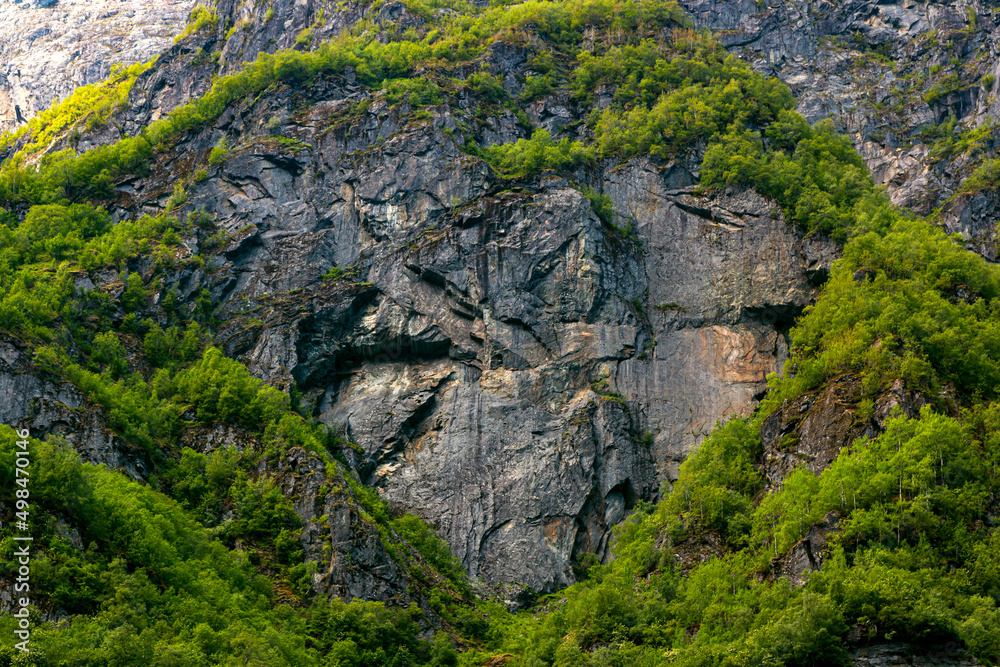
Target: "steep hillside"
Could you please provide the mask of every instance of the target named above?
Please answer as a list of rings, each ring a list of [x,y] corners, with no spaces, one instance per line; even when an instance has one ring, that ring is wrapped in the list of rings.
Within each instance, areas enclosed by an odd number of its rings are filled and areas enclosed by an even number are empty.
[[[163,212],[178,186],[184,191],[176,211],[203,211],[213,222],[185,246],[207,262],[170,277],[182,308],[206,291],[218,323],[216,344],[277,387],[294,387],[304,411],[330,426],[338,426],[365,451],[358,471],[395,507],[431,520],[472,575],[493,583],[512,582],[546,592],[574,582],[573,563],[592,553],[604,558],[610,530],[638,500],[651,500],[689,450],[719,419],[748,414],[786,354],[785,332],[793,316],[809,303],[834,254],[834,243],[785,223],[778,208],[741,188],[709,195],[694,190],[703,143],[727,121],[713,120],[655,156],[619,163],[617,148],[578,148],[550,139],[607,87],[600,68],[614,65],[619,49],[574,74],[553,48],[575,49],[573,38],[530,38],[531,15],[515,20],[508,35],[479,43],[480,24],[508,23],[501,10],[487,10],[470,26],[444,13],[445,46],[413,41],[432,30],[423,17],[401,6],[379,9],[374,21],[413,26],[411,39],[391,43],[384,55],[371,35],[346,36],[307,55],[265,58],[207,91],[213,71],[225,72],[256,26],[203,24],[131,83],[128,110],[113,112],[105,131],[73,138],[78,151],[148,125],[146,133],[113,148],[149,170],[113,164],[114,193],[95,193],[88,174],[71,177],[78,196],[106,198],[116,220]],[[668,49],[680,69],[706,59],[705,80],[727,67],[771,95],[756,112],[764,123],[792,100],[694,34],[683,33],[678,8],[651,23],[650,35],[680,30],[691,51]],[[508,149],[476,156],[498,142],[529,136],[538,163],[491,169]],[[545,173],[546,150],[571,152],[560,176]],[[702,88],[671,74],[657,86],[689,96]],[[290,32],[302,36],[322,21],[315,15],[293,15]],[[566,92],[536,95],[523,92],[530,78],[543,88],[565,80]],[[424,67],[423,83],[399,77],[382,93],[369,86]],[[430,50],[474,39],[466,53],[437,56]],[[565,130],[590,142],[591,130],[577,120]],[[27,133],[10,150],[37,156]],[[549,75],[530,69],[539,55],[552,60]],[[177,105],[199,93],[207,112]],[[651,41],[640,46],[644,59],[661,49]],[[334,25],[352,16],[330,10]],[[394,56],[399,43],[414,53]],[[369,19],[355,17],[359,35]]]
[[[695,24],[715,30],[721,42],[763,73],[782,79],[797,97],[797,108],[811,123],[829,117],[851,137],[878,184],[885,185],[892,202],[925,215],[938,211],[937,218],[950,232],[963,233],[972,249],[995,261],[997,254],[997,237],[994,229],[997,137],[1000,103],[997,94],[999,9],[989,2],[823,2],[815,3],[687,0],[681,3],[691,14]]]
[[[4,26],[0,39],[0,132],[14,130],[79,87],[100,82],[107,78],[116,64],[132,65],[152,58],[168,47],[175,35],[181,31],[188,13],[194,3],[189,0],[155,0],[151,2],[114,2],[99,0],[19,0],[0,4],[0,25]]]
[[[955,198],[929,221],[905,213],[915,181],[883,195],[867,168],[876,158],[836,131],[848,117],[828,106],[810,117],[816,86],[792,90],[726,51],[725,44],[749,56],[789,30],[791,7],[682,6],[665,0],[530,2],[485,6],[453,2],[219,4],[195,9],[178,41],[153,62],[121,68],[0,139],[0,295],[2,422],[31,432],[37,584],[36,664],[321,664],[348,665],[889,664],[929,653],[962,665],[1000,662],[996,409],[1000,270],[944,231],[974,198]],[[795,49],[831,32],[832,8],[796,34]],[[3,489],[13,489],[13,432],[1,438]],[[989,193],[985,152],[967,182]],[[12,554],[12,516],[4,515],[4,554]],[[979,18],[961,34],[983,40]],[[14,579],[7,557],[0,580]]]

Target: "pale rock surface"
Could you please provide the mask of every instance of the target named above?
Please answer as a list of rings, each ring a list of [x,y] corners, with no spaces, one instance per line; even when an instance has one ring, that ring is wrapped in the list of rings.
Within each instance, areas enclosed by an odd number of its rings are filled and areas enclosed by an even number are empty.
[[[11,130],[68,95],[77,87],[106,79],[115,63],[128,65],[147,61],[170,46],[175,36],[183,30],[194,0],[32,0],[18,3],[5,0],[0,3],[0,132]]]

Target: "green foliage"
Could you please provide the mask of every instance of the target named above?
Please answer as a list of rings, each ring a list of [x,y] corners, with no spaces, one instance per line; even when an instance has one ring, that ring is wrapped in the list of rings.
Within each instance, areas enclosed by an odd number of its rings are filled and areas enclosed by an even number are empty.
[[[782,392],[793,393],[815,386],[832,375],[853,369],[862,372],[867,390],[875,391],[898,377],[914,387],[935,393],[948,383],[963,396],[994,398],[1000,378],[1000,350],[996,338],[1000,330],[1000,316],[995,299],[1000,289],[1000,272],[977,255],[966,252],[963,245],[926,222],[908,219],[892,212],[886,203],[869,200],[859,214],[859,231],[867,229],[844,248],[844,258],[836,263],[820,300],[792,331],[794,378],[782,381]],[[968,299],[958,296],[967,291]]]
[[[556,143],[546,129],[536,129],[530,139],[521,139],[513,144],[502,144],[491,146],[483,151],[484,157],[505,176],[509,178],[532,175],[546,169],[561,170],[571,170],[593,159],[593,152],[585,147],[579,142],[571,142],[567,137]]]
[[[427,665],[435,667],[456,664],[454,651],[446,634],[438,633],[433,644],[422,641],[420,637],[423,631],[418,621],[422,618],[422,611],[414,604],[406,608],[390,608],[379,602],[353,602],[348,605],[336,598],[328,603],[317,600],[310,610],[309,627],[310,635],[318,648],[327,658],[327,664],[342,667],[353,667],[409,665]]]
[[[548,603],[549,613],[498,619],[502,638],[493,652],[526,656],[524,664],[606,664],[595,659],[640,664],[693,664],[774,665],[846,665],[843,637],[852,624],[879,633],[872,639],[898,638],[916,642],[961,640],[983,661],[996,661],[997,597],[1000,560],[995,556],[997,541],[981,523],[1000,480],[1000,440],[994,435],[1000,412],[995,406],[975,411],[967,424],[925,408],[919,419],[895,418],[877,440],[860,440],[819,477],[806,470],[795,473],[754,506],[763,484],[754,466],[759,456],[759,424],[739,419],[718,429],[681,467],[680,478],[657,509],[642,508],[618,529],[614,562],[593,569],[591,579],[560,593],[561,604]],[[841,515],[839,531],[832,536],[833,554],[802,588],[791,588],[781,580],[769,584],[760,574],[775,553],[785,553],[814,523],[833,510]],[[697,536],[707,530],[725,535],[733,551],[679,574],[670,545]]]
[[[308,27],[300,31],[295,40],[295,46],[302,48],[307,48],[312,44],[313,38],[313,32],[312,28]]]
[[[302,524],[290,501],[272,481],[264,480],[255,482],[249,481],[240,473],[228,491],[236,517],[222,526],[222,535],[229,540],[241,540],[272,545],[278,562],[288,564],[301,559],[302,550],[296,537]]]
[[[664,504],[664,513],[679,519],[674,530],[694,526],[715,531],[739,545],[747,529],[753,508],[752,499],[763,487],[763,480],[755,465],[760,453],[760,434],[755,425],[743,419],[736,419],[716,428],[682,468],[681,474]]]
[[[197,416],[200,421],[215,421],[238,420],[250,426],[265,425],[280,418],[289,408],[287,395],[256,378],[240,363],[227,358],[216,348],[209,348],[198,362],[177,374],[170,383],[169,390],[184,401],[197,405]]]
[[[448,544],[443,540],[422,520],[410,514],[391,520],[391,527],[416,549],[434,568],[438,572],[450,579],[457,588],[467,594],[471,593],[466,573],[462,565],[452,553]]]
[[[480,71],[469,76],[465,81],[465,85],[480,97],[488,101],[497,102],[505,100],[508,96],[507,92],[503,86],[502,80],[498,76],[490,75],[488,72]]]
[[[217,30],[220,20],[218,15],[214,9],[199,4],[192,9],[189,15],[187,24],[183,32],[175,38],[175,43],[180,41],[190,35],[206,30]]]
[[[938,100],[961,90],[965,85],[957,73],[952,72],[936,80],[924,93],[922,97],[927,104],[933,106]]]
[[[347,272],[344,268],[334,265],[322,276],[323,281],[324,280],[334,281],[339,280],[345,276]]]
[[[831,123],[823,121],[811,129],[793,112],[784,112],[778,119],[777,127],[768,127],[763,138],[759,133],[733,128],[720,136],[708,148],[704,157],[701,178],[705,186],[718,188],[731,184],[751,185],[761,193],[777,200],[784,210],[787,218],[809,231],[820,231],[841,240],[845,239],[858,213],[857,208],[872,205],[874,185],[862,161],[847,138],[836,133]],[[790,154],[781,147],[794,146]]]
[[[0,151],[10,147],[19,138],[26,137],[26,143],[14,159],[48,149],[51,144],[74,130],[92,129],[106,123],[112,113],[127,101],[129,92],[138,76],[153,66],[151,61],[144,64],[138,64],[127,67],[117,64],[113,66],[109,78],[100,83],[79,87],[67,98],[36,115],[15,132],[0,136]]]
[[[522,103],[527,103],[547,96],[554,90],[554,84],[551,76],[547,74],[532,76],[528,76],[520,94],[520,99]]]
[[[187,200],[187,193],[182,183],[177,183],[174,187],[173,194],[168,200],[165,207],[166,212],[171,212],[178,207],[182,206]]]
[[[792,109],[794,105],[789,89],[776,80],[764,78],[727,52],[716,41],[692,30],[674,30],[669,47],[652,40],[611,48],[599,55],[581,51],[570,85],[576,98],[591,104],[598,86],[615,84],[610,108],[594,111],[588,123],[593,129],[593,147],[566,139],[556,142],[547,131],[537,129],[531,139],[488,148],[480,154],[507,177],[527,176],[548,168],[569,173],[594,156],[621,160],[644,154],[665,158],[682,155],[700,142],[709,142],[702,166],[702,184],[713,189],[735,183],[749,185],[778,201],[788,217],[809,231],[821,231],[843,240],[852,223],[855,206],[875,190],[863,163],[848,140],[837,134],[828,122],[812,128]]]
[[[169,490],[170,496],[176,500],[201,523],[207,526],[215,526],[221,518],[224,505],[230,494],[230,489],[233,485],[241,456],[240,452],[234,448],[217,449],[207,454],[201,454],[190,448],[185,447],[181,452],[180,460],[176,464],[163,472],[158,478],[158,482]]]
[[[843,545],[887,544],[919,546],[928,541],[947,560],[964,547],[969,535],[955,532],[957,525],[969,525],[981,515],[995,481],[989,480],[1000,463],[1000,453],[994,442],[976,442],[968,428],[956,420],[935,413],[927,406],[918,420],[899,418],[889,422],[884,433],[872,441],[858,440],[850,451],[846,451],[818,478],[804,469],[787,478],[780,491],[770,494],[757,508],[755,518],[755,540],[775,541],[777,552],[783,552],[803,536],[806,529],[833,510],[843,514],[838,539]],[[982,414],[983,419],[996,420],[996,408]]]
[[[128,257],[155,249],[157,236],[164,238],[177,222],[165,216],[109,225],[107,214],[100,208],[64,203],[31,207],[19,225],[0,224],[0,325],[8,332],[34,340],[51,341],[57,336],[57,325],[65,327],[85,342],[94,334],[95,315],[98,327],[108,328],[113,310],[111,299],[102,292],[77,288],[76,279],[80,274],[102,266],[118,267]],[[120,301],[124,310],[130,311],[145,305],[146,291],[140,276],[130,273]]]
[[[614,219],[613,203],[609,196],[601,194],[592,188],[585,188],[581,191],[590,201],[592,209],[598,216],[602,222],[608,225],[613,225]]]
[[[979,192],[996,189],[1000,183],[1000,160],[991,158],[985,160],[980,164],[976,168],[973,172],[960,186],[960,192],[967,194],[975,194]]]
[[[132,313],[144,307],[147,295],[141,276],[137,273],[130,273],[126,279],[125,284],[125,289],[122,294],[121,300],[123,309],[128,313]]]
[[[995,124],[989,123],[973,127],[962,127],[954,117],[950,116],[948,120],[938,125],[923,128],[920,133],[921,140],[930,144],[930,156],[936,159],[944,159],[957,154],[975,156],[983,152],[992,139],[996,129]]]
[[[589,99],[598,84],[608,81],[620,81],[613,98],[614,104],[594,118],[594,133],[597,152],[603,156],[618,156],[621,160],[645,153],[666,158],[683,153],[700,140],[708,139],[732,126],[764,126],[777,118],[779,113],[794,106],[790,91],[778,81],[761,76],[733,56],[728,55],[718,43],[683,30],[675,39],[676,50],[665,52],[658,44],[647,40],[635,47],[627,46],[613,49],[597,58],[584,51],[574,75],[573,90],[578,97]]]
[[[209,162],[210,166],[217,166],[223,163],[228,158],[229,152],[229,146],[227,137],[222,137],[211,151],[209,157]]]
[[[22,223],[12,230],[7,226],[0,228],[1,261],[8,266],[33,263],[44,257],[59,261],[78,253],[84,248],[84,243],[105,232],[109,226],[108,216],[104,210],[84,205],[64,205],[55,204],[32,207],[27,213]]]
[[[317,651],[306,646],[306,630],[301,619],[271,606],[271,585],[235,553],[228,552],[172,500],[102,466],[84,465],[70,447],[32,440],[29,472],[34,513],[33,600],[49,598],[73,615],[66,621],[41,623],[32,630],[32,650],[37,664],[139,664],[153,661],[154,656],[174,656],[184,665],[241,663],[319,665]],[[0,474],[6,495],[14,490],[14,432],[2,425],[0,443]],[[87,546],[86,551],[71,548],[56,529],[55,515],[66,518]],[[10,527],[0,533],[5,577],[13,559]],[[12,638],[10,615],[0,620],[5,635]],[[14,502],[5,497],[6,507]]]
[[[386,83],[386,98],[392,106],[404,100],[413,107],[431,106],[441,104],[442,100],[441,94],[442,90],[434,81],[425,78],[397,79]]]
[[[0,170],[0,202],[49,203],[63,197],[100,199],[112,196],[112,182],[129,174],[144,173],[156,146],[167,146],[183,132],[200,128],[217,119],[226,108],[243,99],[256,95],[277,82],[298,86],[320,75],[340,74],[351,66],[364,84],[374,88],[383,86],[383,82],[414,78],[410,76],[417,66],[428,63],[464,62],[475,57],[496,40],[512,39],[529,25],[556,43],[576,43],[587,28],[633,32],[686,23],[683,13],[673,0],[566,0],[556,3],[531,0],[516,5],[490,7],[473,16],[461,14],[438,17],[438,26],[419,41],[378,41],[371,30],[355,36],[346,33],[308,53],[289,50],[275,54],[263,53],[237,73],[218,78],[206,96],[176,109],[143,129],[140,135],[91,150],[78,156],[66,151],[45,155],[37,166],[26,166],[18,160],[6,162]],[[219,20],[211,10],[196,6],[184,34],[215,27]],[[225,160],[227,147],[215,147],[209,160],[214,166]],[[431,95],[428,101],[414,100],[420,104],[433,103],[433,88],[424,83],[410,84]],[[477,79],[491,95],[499,93],[492,83]]]
[[[161,368],[173,368],[180,364],[185,364],[195,360],[200,354],[205,342],[205,335],[200,326],[195,322],[190,323],[186,327],[172,326],[165,330],[157,323],[147,319],[143,321],[143,327],[147,332],[143,340],[143,349],[146,359],[156,367]]]

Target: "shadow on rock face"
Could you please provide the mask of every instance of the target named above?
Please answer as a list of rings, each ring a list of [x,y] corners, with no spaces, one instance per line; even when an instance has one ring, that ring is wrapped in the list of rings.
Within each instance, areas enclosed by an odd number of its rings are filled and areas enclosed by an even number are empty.
[[[446,172],[439,159],[414,176],[411,151],[440,150],[433,134],[396,135],[391,154],[369,154],[367,172],[346,171],[324,185],[324,193],[350,191],[350,198],[338,200],[321,225],[308,215],[293,224],[281,201],[311,199],[300,190],[309,179],[308,170],[277,187],[281,199],[245,208],[251,219],[267,210],[278,217],[256,247],[233,261],[242,268],[233,295],[257,289],[268,259],[309,250],[301,241],[317,227],[338,230],[328,252],[344,253],[341,243],[354,243],[366,283],[357,287],[309,287],[258,330],[231,331],[229,352],[243,356],[252,370],[280,383],[292,380],[323,422],[341,425],[366,453],[359,469],[396,510],[413,512],[433,522],[472,575],[490,583],[517,582],[538,591],[551,591],[575,582],[573,567],[587,554],[608,555],[611,528],[640,500],[655,499],[660,483],[719,420],[749,413],[787,353],[786,331],[790,320],[810,302],[837,249],[832,242],[809,238],[786,223],[772,203],[741,189],[709,196],[694,194],[680,167],[635,162],[609,176],[607,188],[620,221],[632,221],[629,235],[599,220],[585,196],[560,178],[543,178],[529,189],[494,191],[477,171]],[[291,285],[304,279],[294,262],[281,261],[267,277]],[[427,208],[427,188],[435,188],[435,201],[470,201],[454,210]]]

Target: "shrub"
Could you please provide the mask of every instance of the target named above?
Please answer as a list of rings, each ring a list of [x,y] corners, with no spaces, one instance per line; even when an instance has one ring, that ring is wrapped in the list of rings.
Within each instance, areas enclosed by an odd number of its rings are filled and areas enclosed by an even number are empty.
[[[214,30],[218,28],[220,20],[218,15],[215,10],[199,4],[192,9],[189,15],[187,24],[181,34],[175,38],[175,44],[188,36],[206,30]]]
[[[210,166],[217,166],[223,163],[228,158],[229,152],[229,146],[227,137],[222,137],[210,153],[209,160]]]
[[[969,194],[973,194],[984,191],[996,189],[1000,183],[1000,160],[991,158],[985,160],[975,168],[973,172],[961,185],[959,189],[959,193]]]
[[[553,140],[550,133],[544,129],[537,129],[532,135],[531,139],[520,139],[514,144],[497,145],[487,148],[484,152],[484,157],[506,177],[514,177],[531,175],[546,169],[563,170],[570,170],[583,164],[587,161],[593,159],[593,153],[579,142],[570,142],[567,138],[557,142]]]

